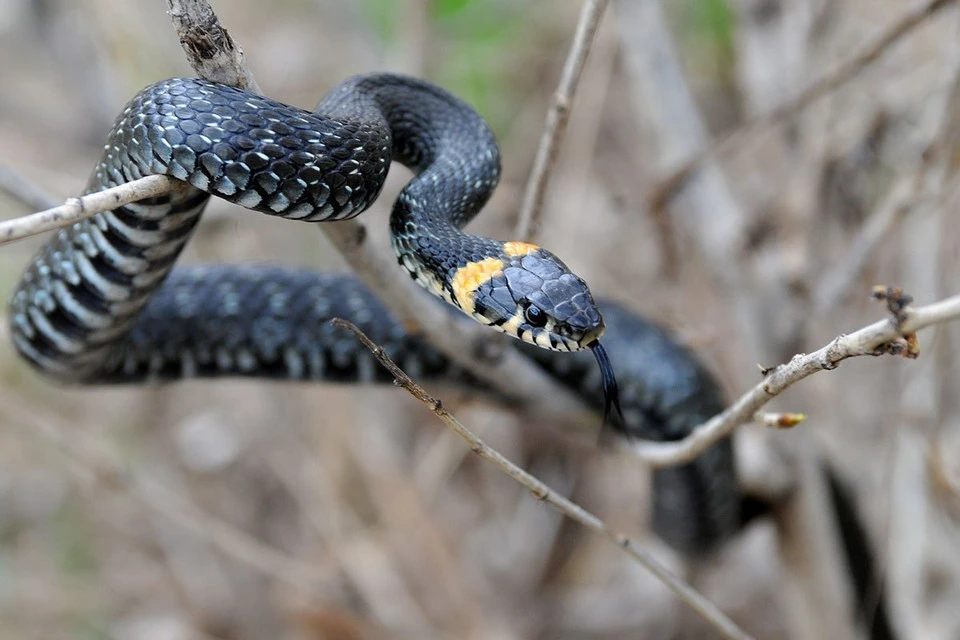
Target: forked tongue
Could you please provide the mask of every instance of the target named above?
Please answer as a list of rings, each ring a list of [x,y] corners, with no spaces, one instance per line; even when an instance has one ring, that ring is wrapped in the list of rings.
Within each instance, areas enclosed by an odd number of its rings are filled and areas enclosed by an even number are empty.
[[[618,395],[618,389],[614,371],[606,351],[601,344],[599,340],[595,340],[589,345],[595,356],[601,371],[605,407],[604,410],[603,426],[606,426],[611,412],[611,408],[615,408],[621,422],[625,424],[625,422],[620,405]]]

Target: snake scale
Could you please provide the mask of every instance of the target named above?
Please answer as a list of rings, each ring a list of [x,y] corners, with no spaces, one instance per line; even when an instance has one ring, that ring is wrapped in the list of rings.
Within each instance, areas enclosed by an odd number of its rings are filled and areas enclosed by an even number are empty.
[[[480,322],[520,339],[511,343],[589,402],[607,410],[620,399],[612,425],[632,437],[675,440],[724,407],[715,382],[693,356],[656,327],[615,304],[595,301],[586,284],[549,251],[525,242],[501,242],[460,231],[485,205],[500,176],[499,151],[488,126],[472,108],[433,84],[392,74],[368,74],[344,80],[311,113],[238,89],[197,79],[174,78],[147,87],[129,102],[115,123],[86,192],[93,192],[158,172],[189,184],[163,197],[116,208],[57,232],[29,264],[11,300],[11,335],[18,353],[40,372],[65,383],[110,384],[231,376],[352,383],[386,381],[386,375],[356,340],[327,321],[337,316],[354,322],[415,378],[464,379],[464,373],[406,329],[354,278],[274,266],[173,266],[211,195],[275,216],[302,221],[342,220],[360,214],[378,197],[392,159],[410,166],[416,174],[396,200],[390,220],[392,244],[399,263],[419,285]],[[706,553],[735,531],[740,523],[740,506],[731,443],[725,439],[691,464],[654,472],[653,528],[664,540],[685,553]],[[581,350],[589,346],[600,368]]]

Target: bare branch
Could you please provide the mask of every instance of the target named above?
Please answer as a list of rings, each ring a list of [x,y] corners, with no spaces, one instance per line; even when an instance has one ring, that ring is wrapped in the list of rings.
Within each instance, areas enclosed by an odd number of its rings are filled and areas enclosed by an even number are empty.
[[[538,231],[546,191],[550,176],[555,166],[564,137],[573,100],[599,23],[609,0],[586,0],[581,10],[573,42],[564,65],[559,83],[549,107],[532,171],[526,186],[515,236],[520,239],[533,240]]]
[[[30,183],[10,168],[0,166],[0,190],[33,210],[42,210],[57,207],[57,201],[50,197],[42,190]]]
[[[908,176],[897,181],[880,207],[865,223],[851,242],[841,261],[833,266],[819,278],[819,283],[815,288],[811,315],[817,316],[832,308],[843,298],[862,271],[874,250],[903,217],[910,211],[910,205],[915,195],[917,176]]]
[[[713,626],[725,638],[746,639],[750,637],[710,602],[628,538],[613,531],[599,518],[551,489],[535,477],[515,465],[462,424],[448,411],[444,408],[441,401],[430,395],[389,358],[381,347],[368,338],[362,331],[350,322],[340,319],[334,319],[332,324],[352,331],[356,336],[394,378],[395,382],[425,405],[449,428],[467,442],[473,452],[485,460],[494,464],[502,471],[528,489],[535,498],[547,504],[561,513],[605,538],[621,549],[648,570],[683,601]]]
[[[808,354],[798,354],[788,363],[772,369],[763,381],[742,396],[726,410],[696,428],[685,439],[672,442],[633,442],[624,446],[656,468],[668,467],[692,461],[704,451],[738,427],[750,421],[761,408],[793,384],[819,371],[835,369],[842,360],[857,356],[890,354],[913,358],[918,354],[915,332],[930,326],[960,319],[960,294],[922,307],[914,308],[905,306],[896,310],[893,318],[879,321],[848,335],[840,335],[818,351]]]
[[[199,76],[206,79],[262,93],[252,74],[246,67],[242,50],[233,40],[229,33],[221,24],[209,3],[205,0],[167,0],[168,13],[176,30],[189,63]]]
[[[555,421],[558,425],[571,427],[583,433],[591,433],[582,425],[600,422],[597,413],[517,352],[503,344],[505,338],[466,318],[455,317],[428,299],[428,294],[413,286],[404,271],[397,268],[393,257],[379,253],[365,241],[367,235],[364,223],[351,220],[317,225],[338,249],[359,278],[393,311],[410,326],[418,327],[429,341],[459,365],[501,392],[505,397]],[[151,176],[77,199],[72,199],[64,206],[0,224],[0,244],[72,224],[101,212],[145,198],[162,195],[174,187],[187,188],[185,184],[165,176]],[[205,0],[171,2],[171,15],[176,19],[181,38],[188,38],[189,34],[223,31]],[[188,51],[188,56],[198,64],[211,60],[242,66],[239,49],[222,37],[211,39],[211,46],[231,46],[229,51],[206,52],[199,60]],[[249,72],[243,69],[232,76],[225,76],[211,68],[212,63],[195,68],[202,77],[231,77],[245,83],[253,82]],[[198,26],[193,22],[198,19],[207,21]]]
[[[0,222],[0,245],[52,230],[72,225],[77,222],[91,217],[100,212],[113,209],[139,200],[161,196],[176,188],[186,188],[185,184],[166,176],[154,175],[78,198],[71,198],[62,205],[22,217]]]
[[[838,89],[853,79],[865,68],[877,60],[890,48],[944,8],[952,4],[956,0],[926,0],[925,2],[910,9],[877,37],[863,47],[851,58],[841,63],[812,83],[795,97],[768,113],[749,119],[734,130],[714,139],[698,153],[690,157],[660,181],[660,188],[655,191],[662,199],[684,184],[691,175],[698,170],[703,161],[721,153],[750,133],[779,125],[793,118],[801,111],[826,95]]]

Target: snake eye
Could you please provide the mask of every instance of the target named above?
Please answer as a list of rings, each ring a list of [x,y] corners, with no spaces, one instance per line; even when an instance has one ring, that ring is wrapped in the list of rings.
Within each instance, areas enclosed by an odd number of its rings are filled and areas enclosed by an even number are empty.
[[[540,328],[545,326],[547,322],[547,314],[536,305],[531,304],[524,309],[524,316],[527,323],[536,328]]]

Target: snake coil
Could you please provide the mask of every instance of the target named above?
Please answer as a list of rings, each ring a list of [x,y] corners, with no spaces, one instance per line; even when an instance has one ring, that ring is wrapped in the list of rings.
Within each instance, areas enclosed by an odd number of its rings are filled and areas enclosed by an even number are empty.
[[[678,438],[723,407],[715,384],[693,357],[654,326],[611,303],[597,305],[585,283],[550,252],[526,242],[501,242],[460,231],[485,205],[500,176],[499,152],[489,127],[469,106],[429,83],[384,73],[350,78],[328,94],[312,113],[234,88],[195,79],[172,79],[147,87],[128,103],[112,130],[86,192],[92,192],[159,172],[185,182],[170,195],[109,210],[58,232],[30,262],[11,300],[11,335],[18,352],[39,371],[63,382],[110,384],[203,377],[243,376],[356,383],[385,379],[367,351],[326,320],[340,316],[358,325],[415,378],[461,375],[442,355],[412,335],[355,279],[280,267],[226,266],[173,267],[211,195],[278,217],[307,221],[341,220],[361,213],[378,197],[392,159],[409,165],[417,175],[402,191],[391,216],[392,244],[399,264],[422,286],[480,322],[521,339],[513,344],[595,405],[610,408],[613,370],[619,375],[622,416],[613,424],[633,436],[666,440]],[[738,528],[739,502],[730,441],[721,442],[692,464],[655,472],[653,524],[663,538],[681,550],[697,554],[712,548]],[[581,351],[591,346],[602,370]],[[598,347],[602,333],[612,356]]]

